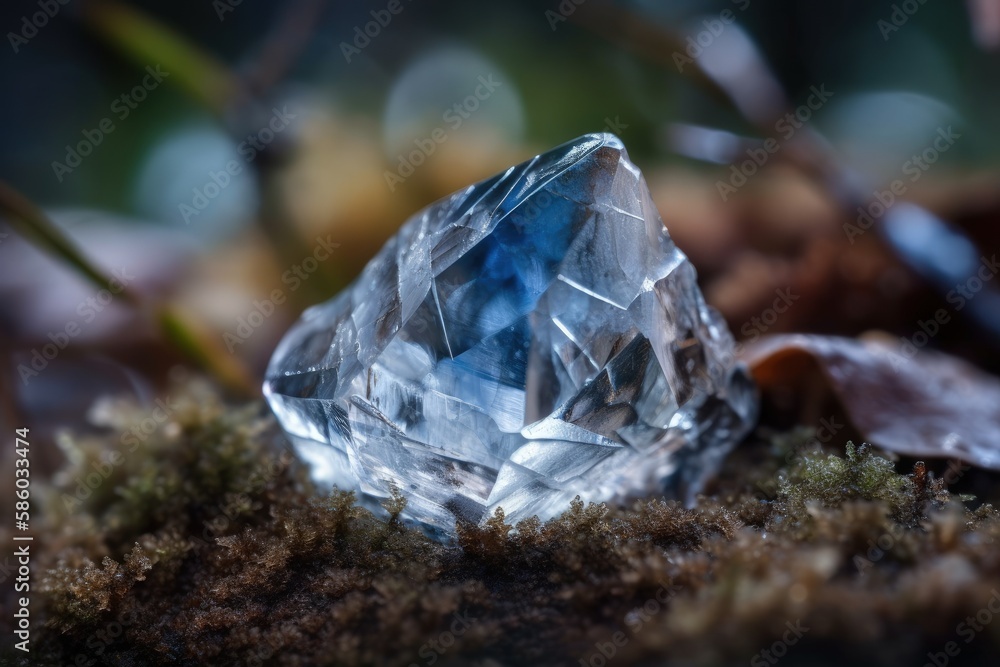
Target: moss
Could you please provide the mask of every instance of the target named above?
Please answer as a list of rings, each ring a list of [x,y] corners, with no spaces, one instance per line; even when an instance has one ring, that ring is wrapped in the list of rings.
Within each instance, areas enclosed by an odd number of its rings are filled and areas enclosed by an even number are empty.
[[[42,592],[48,594],[52,612],[51,624],[63,630],[69,630],[79,625],[86,624],[119,606],[136,582],[143,581],[153,563],[137,543],[131,552],[126,553],[122,563],[105,556],[100,568],[85,556],[71,554],[54,568],[47,572],[41,587]]]
[[[76,443],[78,455],[49,497],[48,517],[64,525],[35,561],[46,573],[40,598],[45,625],[33,664],[70,665],[79,657],[104,665],[298,665],[597,664],[613,649],[615,664],[745,664],[782,637],[790,623],[810,628],[783,664],[914,662],[954,638],[958,622],[983,608],[1000,584],[1000,514],[989,505],[967,511],[923,465],[906,476],[870,447],[787,448],[773,438],[749,443],[731,457],[715,491],[692,508],[653,497],[619,508],[576,501],[557,519],[509,524],[501,510],[482,526],[461,525],[456,546],[440,546],[399,522],[406,499],[397,493],[386,503],[387,521],[357,506],[351,493],[316,494],[295,459],[282,455],[282,442],[258,406],[227,410],[198,383],[177,388],[179,406],[95,492],[68,511],[61,498],[99,453],[98,440]],[[973,661],[1000,647],[1000,637],[991,629],[964,648],[960,659]],[[774,496],[761,497],[762,471],[781,479]],[[105,449],[121,445],[120,433],[102,439]]]
[[[897,474],[893,462],[875,454],[870,445],[855,446],[850,440],[846,446],[846,456],[842,457],[815,449],[804,450],[793,460],[793,464],[780,482],[780,490],[793,514],[808,516],[804,511],[811,503],[826,507],[837,507],[849,501],[883,502],[897,520],[913,522],[920,517],[919,505],[926,495],[926,475],[919,472],[924,469],[922,463],[911,477]],[[922,483],[918,488],[918,478]]]

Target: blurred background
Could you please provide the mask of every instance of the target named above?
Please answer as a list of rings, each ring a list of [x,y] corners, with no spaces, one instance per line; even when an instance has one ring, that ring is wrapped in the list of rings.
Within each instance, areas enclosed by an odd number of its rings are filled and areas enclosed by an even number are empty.
[[[39,441],[51,440],[58,428],[93,426],[95,397],[126,393],[151,401],[175,364],[200,365],[228,380],[234,392],[254,393],[275,343],[304,308],[335,295],[412,213],[442,196],[586,132],[617,133],[645,174],[668,231],[696,265],[707,300],[721,310],[739,340],[792,330],[853,335],[881,329],[905,346],[942,348],[998,372],[995,282],[989,259],[998,248],[1000,204],[1000,3],[993,0],[816,3],[781,0],[605,2],[601,0],[485,3],[378,0],[367,2],[215,0],[123,3],[81,0],[7,0],[0,11],[0,87],[7,93],[0,125],[0,179],[39,207],[69,240],[136,298],[87,282],[72,265],[26,240],[8,206],[0,231],[0,424],[33,427]]]

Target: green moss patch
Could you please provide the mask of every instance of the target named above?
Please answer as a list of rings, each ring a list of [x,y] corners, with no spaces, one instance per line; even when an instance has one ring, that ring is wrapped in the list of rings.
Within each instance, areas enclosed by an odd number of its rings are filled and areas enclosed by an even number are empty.
[[[776,439],[757,439],[732,456],[718,486],[692,508],[653,497],[620,509],[574,502],[558,519],[508,524],[500,511],[484,526],[462,526],[456,545],[442,547],[398,521],[406,499],[387,502],[388,521],[357,507],[350,493],[317,494],[261,406],[227,408],[204,385],[192,382],[178,388],[173,410],[87,495],[76,484],[110,451],[122,450],[123,435],[143,414],[125,409],[117,430],[104,437],[66,441],[71,463],[46,495],[46,537],[37,556],[41,631],[32,665],[438,665],[767,664],[781,652],[782,664],[921,664],[952,641],[960,652],[948,664],[980,660],[1000,650],[1000,624],[961,625],[987,608],[1000,583],[1000,515],[988,505],[969,511],[922,464],[904,474],[871,447],[839,443],[794,452],[787,461]]]

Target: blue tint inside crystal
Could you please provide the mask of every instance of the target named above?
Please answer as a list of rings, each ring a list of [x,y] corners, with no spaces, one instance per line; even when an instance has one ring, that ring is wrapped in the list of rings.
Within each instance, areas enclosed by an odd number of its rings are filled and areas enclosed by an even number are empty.
[[[404,517],[441,540],[452,538],[457,520],[480,522],[500,506],[513,521],[535,515],[546,518],[563,511],[574,496],[598,502],[651,493],[691,496],[751,425],[756,411],[755,392],[742,368],[733,364],[733,342],[721,319],[703,301],[692,266],[672,242],[651,201],[645,182],[616,136],[587,135],[434,204],[407,221],[349,288],[328,302],[309,309],[278,346],[268,370],[264,391],[283,428],[320,483],[357,490],[361,502],[376,510],[395,484],[410,501]]]

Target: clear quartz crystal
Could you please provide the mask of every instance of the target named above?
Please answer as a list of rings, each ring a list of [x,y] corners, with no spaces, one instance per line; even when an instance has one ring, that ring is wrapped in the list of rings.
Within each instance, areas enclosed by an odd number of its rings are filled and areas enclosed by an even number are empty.
[[[342,294],[305,312],[278,347],[270,363],[263,391],[283,428],[321,485],[357,490],[361,503],[375,510],[396,486],[409,501],[404,517],[439,540],[453,538],[457,519],[479,523],[501,506],[509,520],[557,515],[578,495],[586,501],[606,501],[647,494],[690,498],[752,425],[757,407],[755,390],[743,367],[734,363],[732,338],[721,318],[703,302],[693,266],[671,240],[653,204],[645,181],[616,136],[592,133],[441,200],[411,218]]]

